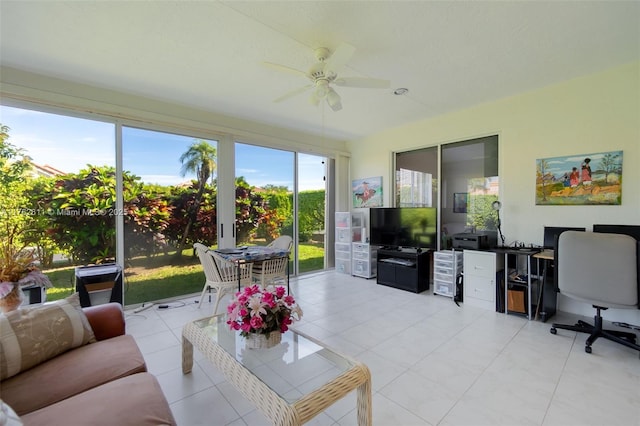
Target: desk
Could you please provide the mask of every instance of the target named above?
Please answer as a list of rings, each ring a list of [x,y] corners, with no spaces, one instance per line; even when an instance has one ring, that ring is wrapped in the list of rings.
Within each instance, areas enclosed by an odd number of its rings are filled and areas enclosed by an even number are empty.
[[[546,249],[541,252],[537,253],[533,256],[537,260],[538,264],[537,270],[539,275],[540,273],[539,263],[541,259],[543,263],[542,276],[542,287],[538,298],[538,302],[535,317],[536,320],[539,314],[542,321],[545,323],[547,319],[555,314],[557,301],[557,286],[555,280],[555,274],[552,282],[549,282],[548,277],[548,264],[554,265],[555,255],[554,250]]]
[[[238,271],[238,292],[241,288],[240,281],[240,269],[241,265],[283,257],[289,258],[289,251],[287,250],[272,247],[256,246],[251,246],[249,247],[241,247],[230,249],[219,249],[215,250],[223,259],[237,265]],[[290,293],[289,288],[289,262],[287,262],[287,292]]]
[[[553,251],[533,248],[496,247],[485,251],[465,250],[463,271],[464,275],[464,302],[481,303],[481,307],[507,313],[526,316],[530,320],[540,317],[543,322],[556,313],[557,292],[554,279],[550,280],[547,271],[549,262],[554,260]],[[513,300],[509,301],[509,286],[523,294],[511,293]],[[497,273],[503,276],[504,288],[500,283]],[[538,262],[535,274],[532,265],[534,259]],[[483,252],[487,254],[491,253],[495,258],[482,257]],[[540,259],[543,263],[544,273],[540,273]],[[482,258],[488,259],[483,263]],[[526,267],[522,265],[526,260]],[[537,290],[534,295],[533,288]]]
[[[359,426],[372,426],[372,414],[371,375],[367,366],[353,359],[335,352],[303,333],[290,329],[283,334],[281,343],[270,349],[246,349],[244,339],[239,332],[230,330],[226,323],[226,315],[219,315],[190,322],[184,326],[182,334],[182,370],[184,375],[192,371],[194,346],[214,365],[221,371],[230,383],[238,389],[240,393],[248,399],[275,425],[295,426],[305,423],[356,389],[357,421]]]

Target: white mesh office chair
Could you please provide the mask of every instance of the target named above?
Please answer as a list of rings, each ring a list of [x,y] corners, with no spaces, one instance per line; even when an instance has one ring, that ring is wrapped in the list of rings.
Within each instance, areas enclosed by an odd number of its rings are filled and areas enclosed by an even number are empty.
[[[238,267],[233,263],[226,260],[214,251],[199,243],[195,243],[194,247],[203,267],[205,277],[205,281],[198,307],[201,307],[206,292],[212,289],[216,291],[216,299],[213,313],[215,316],[220,300],[227,294],[231,294],[237,290],[239,281],[241,285],[250,285],[252,277],[252,268],[248,265],[241,265],[240,270],[240,282],[238,278]]]
[[[638,244],[634,238],[626,235],[616,234],[570,231],[566,231],[559,236],[558,240],[556,264],[559,290],[561,294],[580,301],[592,304],[596,311],[593,325],[580,320],[576,325],[553,324],[549,332],[556,334],[558,328],[591,334],[585,342],[585,352],[592,353],[591,347],[595,340],[601,337],[640,351],[640,346],[636,344],[636,337],[635,333],[603,329],[601,311],[611,308],[622,309],[638,309],[638,257],[637,248]]]

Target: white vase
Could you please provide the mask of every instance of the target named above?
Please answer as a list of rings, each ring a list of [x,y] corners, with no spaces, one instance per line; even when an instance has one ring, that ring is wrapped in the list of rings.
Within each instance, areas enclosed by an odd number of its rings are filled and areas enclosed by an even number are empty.
[[[282,333],[278,331],[272,331],[272,332],[265,334],[250,333],[246,338],[246,342],[245,347],[248,349],[261,349],[270,348],[277,345],[281,342]]]

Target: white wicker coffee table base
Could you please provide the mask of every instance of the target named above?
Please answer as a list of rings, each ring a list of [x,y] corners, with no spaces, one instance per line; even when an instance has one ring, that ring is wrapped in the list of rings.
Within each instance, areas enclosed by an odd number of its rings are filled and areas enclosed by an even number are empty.
[[[275,425],[290,426],[303,424],[307,422],[353,390],[357,388],[357,414],[359,426],[372,426],[371,389],[371,375],[367,366],[355,361],[352,368],[308,394],[290,404],[255,376],[219,345],[201,328],[191,322],[183,327],[182,352],[182,369],[184,374],[190,373],[193,365],[193,350],[194,346],[212,363],[223,373],[225,377]],[[322,344],[298,332],[298,334],[322,346]]]

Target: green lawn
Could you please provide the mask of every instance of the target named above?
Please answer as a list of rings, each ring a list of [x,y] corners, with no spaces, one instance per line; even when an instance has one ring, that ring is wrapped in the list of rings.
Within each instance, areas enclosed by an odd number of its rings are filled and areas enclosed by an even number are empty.
[[[184,250],[183,255],[178,258],[173,254],[155,256],[150,258],[143,257],[134,259],[125,269],[124,286],[125,305],[133,305],[147,302],[167,299],[189,294],[198,293],[202,290],[204,282],[204,275],[198,258],[192,256],[193,250]],[[47,290],[47,300],[51,301],[61,299],[73,293],[75,289],[75,267],[71,266],[44,271],[55,287]],[[302,243],[299,247],[299,268],[301,273],[324,269],[324,264],[323,256],[324,252],[323,246]]]

